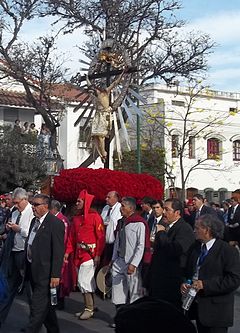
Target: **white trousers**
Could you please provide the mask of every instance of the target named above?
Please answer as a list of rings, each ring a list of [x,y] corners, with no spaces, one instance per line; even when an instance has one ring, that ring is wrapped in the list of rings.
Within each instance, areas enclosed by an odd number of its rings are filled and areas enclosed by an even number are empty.
[[[78,273],[78,284],[79,288],[82,293],[91,293],[95,292],[96,286],[94,275],[95,271],[95,268],[93,259],[90,260],[85,262],[81,264]]]
[[[143,296],[142,285],[142,281],[140,271],[138,267],[133,274],[129,275],[127,273],[128,266],[123,258],[117,258],[114,262],[112,268],[112,302],[116,305],[121,304],[125,304],[129,302],[131,303]]]

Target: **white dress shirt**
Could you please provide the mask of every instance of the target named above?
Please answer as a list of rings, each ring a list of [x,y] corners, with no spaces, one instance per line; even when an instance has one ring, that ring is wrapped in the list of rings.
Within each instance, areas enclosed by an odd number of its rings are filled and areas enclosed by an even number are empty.
[[[25,241],[28,235],[31,222],[34,217],[31,204],[29,203],[28,203],[24,210],[21,213],[21,217],[19,223],[20,231],[15,233],[14,241],[14,245],[12,249],[12,251],[23,251],[25,246]],[[12,213],[12,223],[16,223],[19,212],[20,211],[16,210]]]
[[[101,216],[104,222],[104,224],[106,227],[106,243],[110,244],[113,243],[114,243],[115,239],[114,232],[116,228],[118,220],[122,218],[122,216],[120,210],[121,205],[118,201],[116,204],[111,207],[112,208],[109,215],[107,217],[110,206],[108,205],[105,206],[102,211]]]

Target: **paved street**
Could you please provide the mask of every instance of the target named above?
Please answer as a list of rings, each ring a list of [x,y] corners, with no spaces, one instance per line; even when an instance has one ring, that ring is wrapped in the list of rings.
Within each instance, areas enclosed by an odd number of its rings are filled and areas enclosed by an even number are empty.
[[[66,299],[66,306],[64,311],[58,311],[58,316],[61,328],[61,333],[92,333],[96,332],[107,333],[111,333],[115,331],[108,326],[114,313],[114,307],[109,300],[102,301],[98,296],[95,300],[99,310],[95,315],[94,318],[87,321],[81,321],[74,317],[74,313],[82,309],[83,305],[80,292],[71,293],[71,297]],[[23,296],[16,299],[6,322],[2,328],[1,333],[12,333],[19,332],[21,327],[22,328],[26,326],[28,318],[28,307]],[[240,290],[236,292],[235,311],[235,324],[233,328],[229,329],[229,333],[240,333]],[[45,329],[42,329],[42,333],[46,333]]]

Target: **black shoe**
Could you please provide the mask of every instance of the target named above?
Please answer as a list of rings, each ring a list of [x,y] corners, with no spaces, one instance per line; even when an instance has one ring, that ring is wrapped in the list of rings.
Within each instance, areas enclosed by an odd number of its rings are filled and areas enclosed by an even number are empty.
[[[26,328],[22,328],[21,327],[20,332],[26,332]]]

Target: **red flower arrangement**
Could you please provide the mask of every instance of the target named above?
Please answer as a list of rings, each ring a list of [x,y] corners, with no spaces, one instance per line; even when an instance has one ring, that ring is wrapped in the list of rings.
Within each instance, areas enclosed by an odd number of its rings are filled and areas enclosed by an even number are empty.
[[[53,195],[57,200],[68,203],[75,202],[81,190],[86,189],[91,194],[95,195],[95,202],[101,203],[105,202],[106,194],[110,191],[115,190],[122,196],[132,196],[139,202],[144,196],[148,196],[159,199],[163,198],[163,187],[160,181],[152,176],[147,174],[136,174],[106,169],[74,168],[76,169],[70,169],[62,170],[59,176],[54,177]]]

